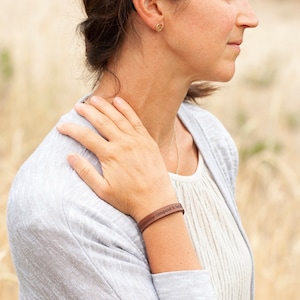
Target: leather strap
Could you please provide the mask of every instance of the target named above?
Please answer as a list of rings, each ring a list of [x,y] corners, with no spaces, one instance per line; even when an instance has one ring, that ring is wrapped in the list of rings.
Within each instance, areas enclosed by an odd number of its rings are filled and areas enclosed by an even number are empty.
[[[174,213],[181,212],[184,214],[184,210],[181,204],[179,203],[174,203],[161,208],[148,215],[144,218],[138,223],[138,226],[141,232],[142,232],[149,226],[153,223],[160,219],[165,217],[169,215]]]

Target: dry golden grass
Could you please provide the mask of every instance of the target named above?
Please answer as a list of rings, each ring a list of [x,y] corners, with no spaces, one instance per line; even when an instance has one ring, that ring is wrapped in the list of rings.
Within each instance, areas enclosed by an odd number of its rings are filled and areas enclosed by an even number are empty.
[[[221,91],[204,104],[219,117],[232,134],[238,146],[241,158],[237,192],[237,199],[240,212],[254,252],[256,264],[256,299],[262,300],[271,299],[300,299],[297,283],[300,277],[300,128],[300,61],[299,52],[300,4],[298,0],[254,0],[254,4],[261,21],[260,28],[247,32],[242,54],[238,61],[236,78],[231,82],[223,86]],[[0,202],[0,299],[9,300],[17,299],[17,279],[14,272],[10,257],[5,224],[5,215],[8,192],[13,178],[20,165],[38,144],[60,115],[69,109],[78,98],[89,90],[82,79],[82,49],[80,41],[76,36],[74,29],[81,16],[79,1],[70,0],[60,1],[56,0],[48,1],[29,0],[25,1],[7,0],[0,0]]]

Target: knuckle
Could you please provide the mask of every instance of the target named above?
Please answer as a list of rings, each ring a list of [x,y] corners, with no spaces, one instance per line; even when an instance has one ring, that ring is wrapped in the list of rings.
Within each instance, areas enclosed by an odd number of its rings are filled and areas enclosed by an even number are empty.
[[[128,120],[123,117],[125,116],[119,115],[118,115],[114,117],[114,121],[116,124],[120,124],[120,125],[124,124],[124,125],[128,123]]]
[[[140,120],[135,120],[132,125],[133,125],[134,128],[138,131],[139,131],[145,128],[143,124]]]
[[[80,168],[76,170],[78,174],[81,178],[85,178],[89,177],[89,176],[91,172],[91,168],[88,166],[81,166]]]
[[[91,129],[87,128],[88,127],[83,127],[80,133],[81,138],[83,139],[87,139],[91,137],[92,133]]]
[[[104,117],[100,118],[98,117],[95,121],[95,128],[97,129],[105,127],[108,127],[110,124],[110,122],[108,118]]]

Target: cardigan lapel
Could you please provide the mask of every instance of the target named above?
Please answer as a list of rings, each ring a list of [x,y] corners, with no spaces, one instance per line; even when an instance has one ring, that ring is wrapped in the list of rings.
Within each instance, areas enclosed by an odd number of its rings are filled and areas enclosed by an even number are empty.
[[[240,218],[235,204],[235,200],[233,197],[233,193],[231,193],[230,188],[226,183],[228,181],[225,177],[211,148],[210,143],[205,131],[205,124],[201,124],[201,120],[196,119],[191,113],[188,113],[185,107],[186,103],[183,103],[177,115],[188,130],[192,135],[195,143],[202,156],[205,163],[210,171],[212,176],[218,187],[222,195],[240,230],[246,241],[246,236],[240,220]],[[194,109],[202,109],[195,106]]]

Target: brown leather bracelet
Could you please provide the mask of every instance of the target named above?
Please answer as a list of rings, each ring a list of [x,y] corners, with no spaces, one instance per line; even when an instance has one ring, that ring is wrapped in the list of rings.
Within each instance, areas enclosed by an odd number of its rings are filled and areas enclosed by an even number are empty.
[[[144,218],[138,223],[138,226],[141,232],[142,232],[149,226],[153,223],[160,219],[165,217],[169,215],[178,212],[182,212],[184,215],[184,210],[181,204],[179,203],[174,203],[161,208],[148,215]]]

